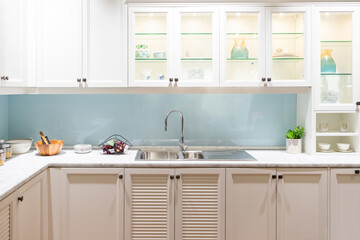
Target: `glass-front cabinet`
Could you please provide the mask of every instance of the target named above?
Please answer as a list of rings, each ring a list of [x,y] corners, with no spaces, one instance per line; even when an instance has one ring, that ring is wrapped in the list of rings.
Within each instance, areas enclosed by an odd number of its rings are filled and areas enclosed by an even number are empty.
[[[150,86],[154,87],[159,86],[218,86],[218,67],[219,63],[218,50],[219,43],[218,8],[182,8],[178,7],[168,8],[148,8],[130,7],[129,13],[129,86]]]
[[[314,66],[315,96],[316,110],[326,110],[353,111],[357,108],[355,102],[359,101],[359,62],[359,34],[360,22],[358,9],[353,7],[328,7],[326,8],[315,8],[314,18],[314,38],[313,42],[314,50]]]
[[[310,85],[311,49],[311,8],[307,7],[268,7],[266,13],[266,32],[267,30],[266,49],[267,54],[266,63],[266,82],[271,85],[285,86],[289,86],[293,85],[298,86],[303,86]]]
[[[265,77],[265,8],[261,7],[257,8],[231,7],[223,7],[220,12],[221,16],[220,49],[221,86],[260,86],[262,83],[261,79]]]

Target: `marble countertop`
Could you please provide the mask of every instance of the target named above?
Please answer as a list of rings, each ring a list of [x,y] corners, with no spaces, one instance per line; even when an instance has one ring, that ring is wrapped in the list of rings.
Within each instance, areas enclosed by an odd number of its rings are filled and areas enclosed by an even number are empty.
[[[263,168],[296,167],[300,168],[315,167],[334,167],[338,168],[351,167],[360,167],[360,154],[327,154],[323,155],[319,154],[315,155],[301,154],[296,155],[288,154],[283,150],[252,150],[246,151],[256,159],[255,161],[229,161],[225,160],[209,161],[205,160],[193,161],[182,161],[178,160],[168,161],[154,161],[134,160],[137,152],[136,150],[129,150],[123,155],[103,155],[100,150],[95,150],[88,154],[77,154],[72,150],[63,150],[59,155],[48,157],[40,156],[35,149],[30,152],[22,155],[15,156],[0,167],[0,201],[35,176],[44,170],[50,167],[79,168],[109,168],[113,167],[134,168],[189,168],[220,167],[224,168],[237,167],[256,167]]]

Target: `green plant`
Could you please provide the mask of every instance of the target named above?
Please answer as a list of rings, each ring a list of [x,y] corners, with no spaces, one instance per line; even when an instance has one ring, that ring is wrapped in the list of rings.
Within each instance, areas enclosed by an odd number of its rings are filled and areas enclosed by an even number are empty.
[[[286,134],[286,138],[291,139],[301,139],[303,138],[305,134],[305,131],[304,127],[300,126],[297,126],[293,129],[289,129],[287,133]]]

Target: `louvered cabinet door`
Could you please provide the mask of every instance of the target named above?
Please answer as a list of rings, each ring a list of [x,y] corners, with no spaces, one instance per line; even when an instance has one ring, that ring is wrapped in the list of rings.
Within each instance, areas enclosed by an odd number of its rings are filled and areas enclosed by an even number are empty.
[[[175,240],[197,240],[201,239],[206,240],[225,240],[225,169],[216,168],[218,169],[207,168],[205,169],[177,169],[175,176],[176,185],[175,196]]]
[[[158,169],[151,168],[147,169],[125,169],[125,240],[174,240],[174,180],[174,169]]]
[[[252,168],[248,169],[244,168],[233,168],[229,169],[226,169],[226,240],[276,240],[276,169],[262,169]]]
[[[11,194],[11,195],[0,201],[0,240],[10,240],[14,239],[13,235],[14,219],[14,205],[15,193]]]

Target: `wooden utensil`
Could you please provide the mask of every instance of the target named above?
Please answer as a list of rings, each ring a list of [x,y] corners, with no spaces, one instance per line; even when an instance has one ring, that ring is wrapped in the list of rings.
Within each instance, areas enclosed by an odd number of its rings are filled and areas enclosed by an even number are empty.
[[[49,145],[50,144],[50,140],[49,142],[48,140],[44,135],[42,131],[40,131],[40,133],[42,140],[44,144]]]

